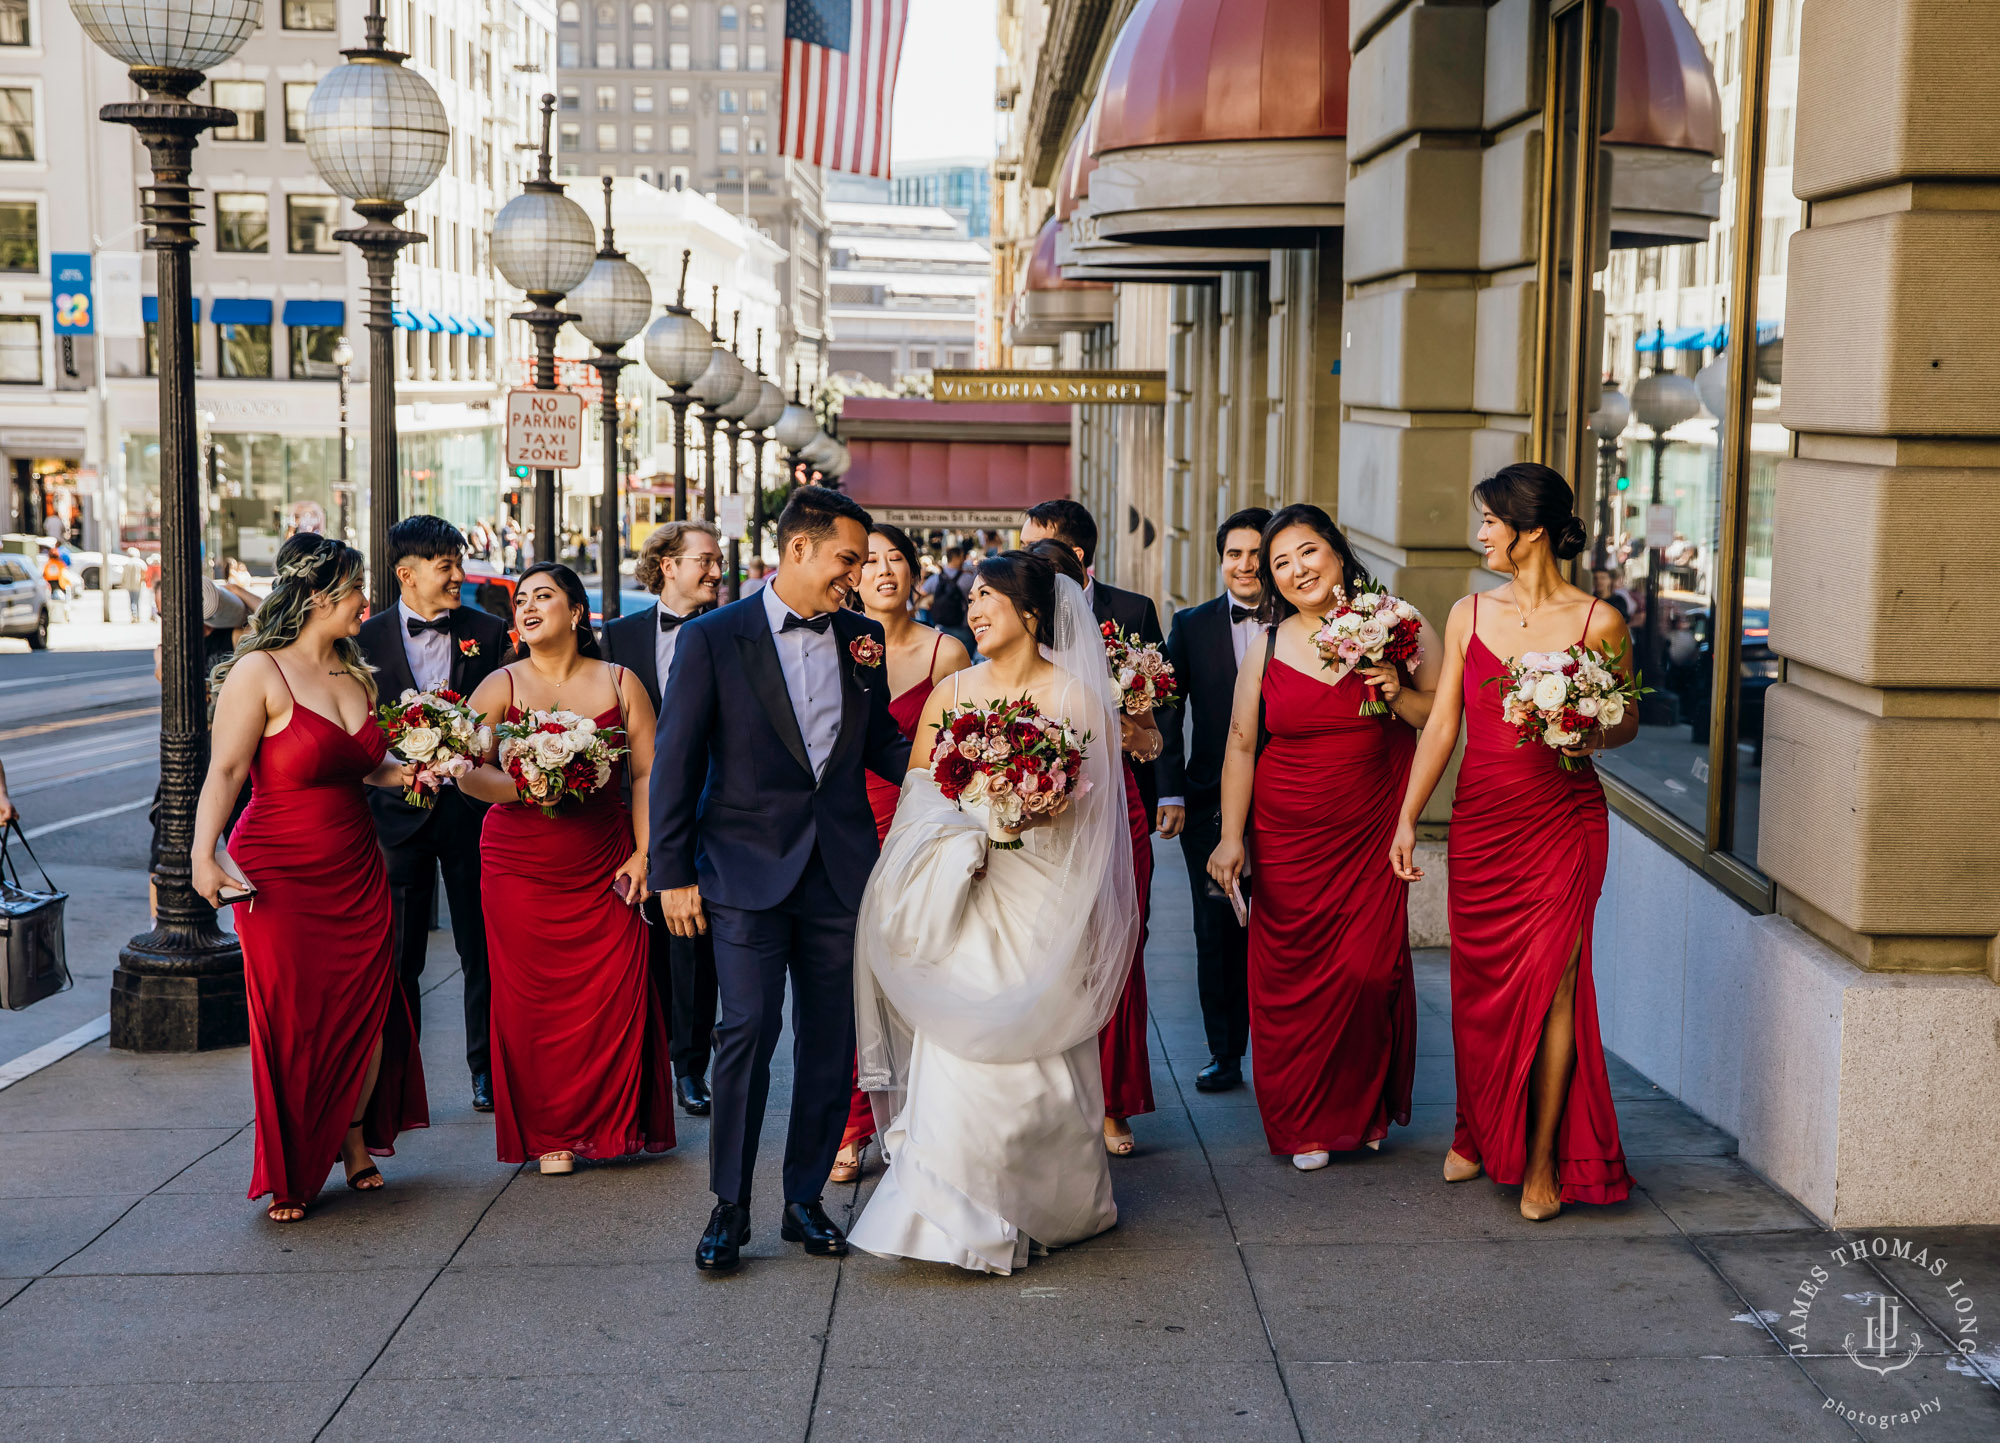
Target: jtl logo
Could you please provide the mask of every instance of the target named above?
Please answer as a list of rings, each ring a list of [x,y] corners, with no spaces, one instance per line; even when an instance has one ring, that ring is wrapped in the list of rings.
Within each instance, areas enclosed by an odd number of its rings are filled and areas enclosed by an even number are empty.
[[[1901,1301],[1885,1295],[1877,1295],[1875,1314],[1865,1320],[1865,1336],[1858,1348],[1852,1332],[1844,1338],[1844,1348],[1851,1361],[1858,1366],[1883,1376],[1906,1367],[1915,1360],[1921,1350],[1921,1336],[1913,1329],[1909,1331],[1907,1349],[1897,1356],[1899,1339],[1902,1335],[1900,1323]]]

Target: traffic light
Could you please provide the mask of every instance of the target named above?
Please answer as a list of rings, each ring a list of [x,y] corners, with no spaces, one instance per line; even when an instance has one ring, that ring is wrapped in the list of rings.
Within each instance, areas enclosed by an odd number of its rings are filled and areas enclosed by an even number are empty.
[[[523,465],[513,467],[513,475],[518,480],[525,480],[529,478],[531,473],[531,468]]]
[[[1631,481],[1630,476],[1621,474],[1617,477],[1616,484],[1616,489],[1621,493],[1630,489]]]

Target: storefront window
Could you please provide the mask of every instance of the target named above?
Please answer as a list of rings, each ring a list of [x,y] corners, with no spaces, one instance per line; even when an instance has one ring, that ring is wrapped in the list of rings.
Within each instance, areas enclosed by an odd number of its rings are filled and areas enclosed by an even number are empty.
[[[331,196],[293,195],[286,197],[288,249],[292,254],[338,254],[340,247],[332,235],[339,227],[340,202]]]
[[[290,376],[294,379],[338,379],[339,367],[333,356],[342,335],[341,328],[333,326],[287,326],[290,361]]]
[[[269,378],[273,375],[271,329],[268,324],[217,324],[221,376],[231,378]]]
[[[262,193],[221,192],[216,195],[217,222],[216,247],[218,251],[240,253],[263,253],[269,251],[269,196]]]
[[[463,529],[482,519],[492,524],[500,514],[503,481],[497,428],[467,431],[417,434],[399,436],[404,511],[410,514],[427,513],[441,516]]]

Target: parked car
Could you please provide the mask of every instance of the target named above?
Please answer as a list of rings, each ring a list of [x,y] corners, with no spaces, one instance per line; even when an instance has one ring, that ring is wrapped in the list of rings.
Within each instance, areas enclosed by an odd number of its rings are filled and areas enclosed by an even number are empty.
[[[26,638],[31,649],[39,651],[48,648],[51,602],[50,590],[38,570],[39,563],[8,550],[0,553],[0,635]]]
[[[86,590],[98,590],[105,560],[101,552],[65,546],[64,550],[69,560],[69,568],[79,587]],[[20,533],[0,534],[0,552],[15,554],[27,558],[37,570],[49,545],[47,538]],[[120,552],[114,552],[110,560],[111,585],[115,588],[122,583],[126,568],[134,563]]]

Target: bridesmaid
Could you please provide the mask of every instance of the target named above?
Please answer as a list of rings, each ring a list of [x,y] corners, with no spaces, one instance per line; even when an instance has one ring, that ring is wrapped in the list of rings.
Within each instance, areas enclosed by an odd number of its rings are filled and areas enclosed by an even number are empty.
[[[339,1157],[350,1188],[366,1193],[384,1185],[369,1155],[391,1156],[398,1131],[429,1125],[423,1075],[410,1012],[392,959],[393,928],[385,870],[363,786],[407,786],[414,768],[387,758],[387,741],[374,717],[375,683],[355,640],[365,608],[363,556],[338,540],[301,532],[278,549],[275,582],[252,631],[217,669],[210,765],[198,806],[192,850],[192,885],[214,905],[230,880],[214,856],[246,775],[253,779],[252,799],[229,839],[229,855],[256,891],[234,918],[244,957],[255,1108],[255,1153],[249,1198],[272,1197],[267,1214],[275,1222],[299,1222]]]
[[[475,798],[493,803],[482,832],[483,902],[491,947],[492,1051],[498,1157],[506,1163],[538,1158],[542,1174],[569,1174],[577,1156],[604,1159],[673,1147],[665,1010],[653,984],[639,905],[644,898],[646,797],[652,762],[654,715],[642,685],[628,670],[598,660],[585,587],[567,565],[544,561],[523,572],[515,593],[516,658],[482,682],[470,701],[488,726],[533,710],[567,710],[591,717],[601,730],[620,729],[629,748],[605,785],[583,801],[567,801],[554,819],[518,799],[512,780],[490,759],[459,783]],[[619,768],[630,768],[631,810],[623,800]]]
[[[872,525],[857,598],[864,613],[884,627],[886,675],[892,700],[889,709],[904,737],[911,738],[936,682],[970,667],[971,659],[962,642],[914,620],[911,602],[921,572],[916,547],[904,530],[887,523]],[[838,1185],[859,1177],[863,1151],[877,1130],[869,1095],[856,1087],[851,1094],[849,1118],[829,1181]],[[901,794],[901,786],[869,773],[865,777],[879,841],[887,837]]]
[[[1521,747],[1501,716],[1501,682],[1508,660],[1524,651],[1560,651],[1580,642],[1599,649],[1629,648],[1629,632],[1617,611],[1564,580],[1559,565],[1581,553],[1587,541],[1568,482],[1546,466],[1517,462],[1472,489],[1486,565],[1508,582],[1455,603],[1448,625],[1437,700],[1418,747],[1389,860],[1397,876],[1415,881],[1414,826],[1452,756],[1464,710],[1467,743],[1458,778],[1448,848],[1452,1010],[1458,1105],[1455,1139],[1443,1166],[1447,1182],[1465,1182],[1485,1170],[1501,1185],[1522,1185],[1521,1214],[1533,1222],[1555,1217],[1564,1202],[1610,1203],[1625,1199],[1630,1189],[1603,1058],[1592,977],[1592,923],[1607,862],[1607,807],[1593,766],[1567,772],[1551,749],[1536,742]],[[1637,709],[1629,709],[1617,727],[1590,731],[1568,754],[1582,758],[1627,743],[1637,734]]]
[[[1439,670],[1438,641],[1427,625],[1414,676],[1393,664],[1328,671],[1311,641],[1322,616],[1368,578],[1343,535],[1320,507],[1303,503],[1281,509],[1264,528],[1260,567],[1267,611],[1276,624],[1246,655],[1238,677],[1222,779],[1222,837],[1209,862],[1209,873],[1226,893],[1254,867],[1256,896],[1249,923],[1249,993],[1254,1087],[1270,1150],[1304,1172],[1326,1167],[1333,1152],[1379,1148],[1391,1122],[1408,1125],[1414,1072],[1416,1015],[1408,937],[1406,884],[1382,873],[1378,858],[1393,833],[1417,735],[1430,710]],[[1391,708],[1388,717],[1360,713],[1371,694]],[[1260,723],[1269,740],[1259,754]]]
[[[1136,1146],[1128,1118],[1155,1110],[1147,1036],[1148,1010],[1143,954],[1148,933],[1150,887],[1152,875],[1151,824],[1131,763],[1155,761],[1163,748],[1163,737],[1152,714],[1137,718],[1120,714],[1128,822],[1133,848],[1134,873],[1139,902],[1140,928],[1132,965],[1116,1010],[1100,1035],[1100,1056],[1106,1112],[1104,1132],[1106,1150],[1114,1156],[1129,1156]],[[1031,554],[1050,562],[1061,573],[1087,589],[1091,583],[1074,548],[1052,538],[1044,538],[1024,548]]]

